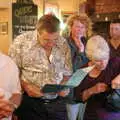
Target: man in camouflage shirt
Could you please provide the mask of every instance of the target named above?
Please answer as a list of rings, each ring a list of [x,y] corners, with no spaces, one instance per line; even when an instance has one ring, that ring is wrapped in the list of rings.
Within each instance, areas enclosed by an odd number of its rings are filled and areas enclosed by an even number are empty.
[[[43,15],[39,20],[35,31],[30,31],[23,34],[17,37],[16,38],[10,48],[9,54],[16,63],[18,66],[21,73],[20,75],[21,83],[24,92],[23,95],[23,100],[20,107],[17,109],[16,113],[20,119],[21,120],[66,120],[66,112],[65,103],[61,102],[64,96],[66,96],[69,92],[70,91],[66,90],[56,93],[48,94],[42,93],[42,89],[45,84],[64,84],[65,82],[72,73],[72,68],[71,61],[70,50],[65,39],[60,36],[59,31],[60,33],[60,29],[59,27],[60,23],[59,21],[55,16],[51,15]]]

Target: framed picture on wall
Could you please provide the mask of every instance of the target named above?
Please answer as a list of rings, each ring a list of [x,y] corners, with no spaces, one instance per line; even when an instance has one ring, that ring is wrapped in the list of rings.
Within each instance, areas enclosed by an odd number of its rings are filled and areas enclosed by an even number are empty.
[[[8,22],[0,22],[0,34],[8,34]]]
[[[63,23],[67,23],[66,22],[69,16],[73,15],[75,13],[71,11],[62,11],[61,13],[62,15]]]

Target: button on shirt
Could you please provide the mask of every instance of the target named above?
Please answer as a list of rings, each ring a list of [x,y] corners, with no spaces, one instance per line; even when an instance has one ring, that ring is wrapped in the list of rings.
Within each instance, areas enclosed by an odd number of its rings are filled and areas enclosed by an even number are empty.
[[[13,44],[11,45],[9,53],[12,58],[16,63],[19,67],[21,72],[21,78],[22,80],[26,80],[40,87],[40,88],[44,86],[46,84],[59,84],[63,78],[63,75],[68,76],[70,76],[72,73],[72,68],[71,59],[70,50],[65,39],[63,37],[59,37],[59,38],[56,43],[56,46],[53,47],[49,59],[49,61],[44,48],[42,47],[37,39],[37,32],[36,30],[34,31],[30,31],[23,34],[19,36],[15,39]]]

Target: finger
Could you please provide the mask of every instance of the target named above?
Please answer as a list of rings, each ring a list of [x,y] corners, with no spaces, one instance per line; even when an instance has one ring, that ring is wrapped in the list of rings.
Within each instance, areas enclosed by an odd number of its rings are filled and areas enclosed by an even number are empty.
[[[116,87],[116,85],[114,84],[112,84],[112,88],[115,89]]]
[[[2,118],[6,116],[3,114],[5,114],[3,110],[1,111],[0,112],[0,118]]]
[[[107,86],[107,85],[103,83],[103,84],[100,85],[100,88],[105,88],[106,90]]]
[[[120,89],[120,85],[118,84],[112,84],[112,88],[115,89]]]
[[[7,117],[11,115],[12,113],[11,112],[1,111],[1,112],[0,116],[3,117]]]
[[[13,113],[11,112],[4,112],[4,116],[7,117],[8,117]]]
[[[0,120],[6,116],[0,115]]]
[[[0,94],[0,99],[3,99],[4,98],[4,94]]]
[[[4,100],[0,100],[0,108],[5,108],[3,107],[10,104],[8,102]]]
[[[113,79],[112,84],[120,84],[120,80],[114,80]]]
[[[10,102],[5,100],[2,101],[1,99],[0,104],[0,110],[3,110],[8,112],[12,111],[13,108]]]
[[[107,87],[103,86],[102,86],[98,88],[98,92],[105,92],[107,89]]]
[[[13,111],[13,107],[9,106],[3,106],[2,110],[3,110],[7,112],[12,112]]]

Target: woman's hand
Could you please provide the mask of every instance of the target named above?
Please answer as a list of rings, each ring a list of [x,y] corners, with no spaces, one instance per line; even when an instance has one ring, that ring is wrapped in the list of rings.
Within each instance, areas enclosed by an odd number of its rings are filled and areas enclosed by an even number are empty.
[[[120,73],[119,75],[115,77],[112,81],[112,88],[115,89],[120,89]]]
[[[93,94],[97,94],[103,92],[105,92],[107,90],[108,86],[104,83],[97,83],[96,85],[91,88],[91,92],[92,90]]]
[[[83,93],[82,97],[83,101],[87,100],[88,98],[95,94],[100,94],[98,93],[105,92],[106,91],[108,87],[107,86],[105,83],[97,83],[96,85],[88,89],[83,91]]]
[[[80,52],[84,52],[85,46],[84,48],[84,44],[83,44],[80,36],[78,34],[77,36],[73,36],[75,37],[73,38],[76,45],[79,51]]]

